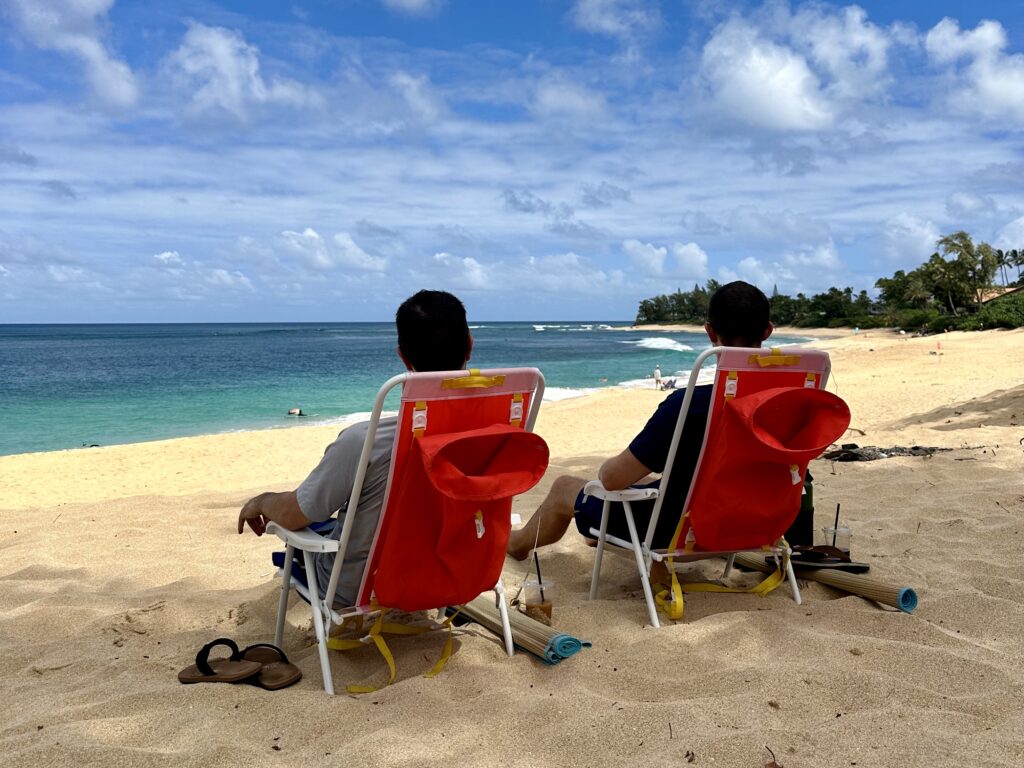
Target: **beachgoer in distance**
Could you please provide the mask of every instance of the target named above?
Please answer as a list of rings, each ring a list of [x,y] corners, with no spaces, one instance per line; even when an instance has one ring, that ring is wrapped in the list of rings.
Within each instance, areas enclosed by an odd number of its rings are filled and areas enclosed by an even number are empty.
[[[655,389],[661,390],[661,374],[660,365],[656,364],[653,374]]]
[[[574,519],[581,534],[592,542],[591,528],[599,528],[603,502],[595,497],[584,498],[582,491],[587,479],[564,474],[555,480],[547,496],[524,527],[511,533],[507,554],[518,560],[525,559],[534,547],[547,545],[560,540]],[[606,460],[597,474],[606,489],[619,490],[638,484],[652,473],[663,473],[672,437],[685,393],[685,388],[673,392],[661,403],[644,428],[620,454]],[[759,289],[741,280],[720,287],[710,299],[705,330],[713,345],[757,348],[774,331],[769,316],[769,301]],[[665,490],[664,513],[660,516],[652,544],[656,548],[666,548],[671,540],[698,460],[711,401],[712,384],[696,386],[675,460],[670,485]],[[621,503],[612,503],[607,533],[629,540],[629,534]],[[631,503],[639,533],[645,532],[654,506],[654,500]]]
[[[342,431],[334,442],[328,445],[320,462],[296,490],[284,492],[265,492],[247,501],[238,515],[237,530],[242,535],[246,525],[259,537],[264,533],[269,521],[291,530],[299,530],[315,522],[327,521],[337,512],[342,518],[353,487],[358,461],[368,429],[368,422],[360,422]],[[471,354],[473,341],[467,324],[465,308],[458,298],[447,292],[422,290],[406,300],[397,310],[398,355],[408,370],[424,372],[464,369]],[[353,524],[335,601],[337,605],[350,605],[354,602],[380,514],[389,471],[397,417],[380,419],[365,477],[357,515]],[[334,562],[334,552],[315,555],[319,584],[327,584]],[[339,539],[343,520],[336,520],[332,529],[319,532],[335,539]]]

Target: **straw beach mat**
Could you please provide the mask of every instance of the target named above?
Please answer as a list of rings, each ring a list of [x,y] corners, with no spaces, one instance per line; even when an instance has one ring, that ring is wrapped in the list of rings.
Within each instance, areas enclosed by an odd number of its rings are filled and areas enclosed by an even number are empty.
[[[867,576],[839,571],[829,571],[800,569],[794,565],[798,578],[819,582],[881,604],[893,607],[907,613],[913,612],[918,604],[918,597],[914,588],[889,584]],[[774,571],[775,565],[767,563],[764,557],[746,554],[737,554],[735,560],[736,564],[764,572]]]
[[[576,654],[582,649],[591,647],[591,643],[545,625],[516,610],[509,610],[509,616],[513,641],[516,646],[536,656],[548,664],[556,664]],[[500,637],[502,636],[502,627],[500,617],[493,598],[485,594],[479,596],[462,607],[460,614],[477,623]]]

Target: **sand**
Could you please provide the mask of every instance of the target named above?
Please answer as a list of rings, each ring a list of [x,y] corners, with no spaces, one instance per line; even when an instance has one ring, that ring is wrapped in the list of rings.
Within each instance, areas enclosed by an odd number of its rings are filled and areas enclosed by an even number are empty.
[[[902,614],[809,582],[802,585],[805,604],[797,607],[783,588],[767,597],[710,594],[689,596],[684,623],[649,628],[638,580],[625,558],[609,557],[599,600],[586,600],[593,552],[575,534],[542,553],[546,575],[557,582],[555,625],[593,642],[593,648],[553,668],[521,653],[507,660],[496,639],[480,629],[457,631],[454,656],[440,677],[424,679],[444,641],[438,636],[395,640],[399,679],[393,686],[360,697],[324,695],[305,604],[292,605],[285,636],[285,649],[306,675],[298,685],[276,692],[225,684],[180,685],[175,677],[205,641],[225,634],[244,644],[271,640],[278,590],[268,558],[275,541],[235,533],[237,509],[254,492],[292,488],[317,459],[334,428],[306,427],[0,458],[0,691],[0,749],[6,766],[441,765],[489,766],[708,765],[759,768],[768,760],[767,744],[784,766],[1024,766],[1024,485],[1021,480],[1024,428],[1024,331],[944,334],[920,339],[875,331],[821,341],[833,356],[833,387],[852,406],[854,428],[847,440],[863,445],[940,445],[953,451],[865,463],[813,462],[819,526],[829,522],[838,502],[854,532],[854,556],[871,564],[873,576],[916,588],[922,601],[914,614]],[[623,448],[662,396],[655,391],[606,391],[584,398],[545,405],[538,428],[552,446],[553,468],[539,487],[516,501],[515,510],[528,517],[558,471],[593,474],[602,458]],[[332,655],[336,685],[382,682],[386,674],[381,658],[369,649]],[[505,582],[514,589],[526,566],[508,562]]]

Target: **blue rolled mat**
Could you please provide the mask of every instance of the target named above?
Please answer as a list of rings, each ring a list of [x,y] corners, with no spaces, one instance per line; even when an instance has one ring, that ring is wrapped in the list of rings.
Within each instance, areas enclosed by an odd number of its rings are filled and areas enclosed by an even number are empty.
[[[584,648],[591,648],[591,643],[567,634],[558,634],[551,638],[542,658],[546,662],[550,664],[556,664],[563,660],[575,654]]]

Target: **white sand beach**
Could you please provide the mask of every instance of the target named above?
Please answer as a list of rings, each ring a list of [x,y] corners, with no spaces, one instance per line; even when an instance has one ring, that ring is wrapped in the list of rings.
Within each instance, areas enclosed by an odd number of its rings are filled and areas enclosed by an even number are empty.
[[[933,455],[845,463],[813,461],[818,526],[831,522],[837,502],[854,533],[853,557],[871,564],[872,576],[918,590],[920,607],[909,615],[807,581],[799,607],[782,588],[768,596],[700,594],[688,596],[685,621],[651,629],[633,567],[625,558],[608,557],[600,600],[587,600],[592,551],[574,534],[541,554],[545,575],[556,583],[555,626],[592,642],[594,647],[552,668],[523,652],[508,660],[495,636],[474,628],[456,631],[455,653],[440,677],[424,679],[440,652],[444,636],[395,639],[398,682],[373,694],[329,698],[323,693],[306,604],[292,605],[284,648],[305,675],[299,684],[277,692],[233,684],[180,685],[175,677],[206,641],[228,635],[241,644],[271,641],[279,590],[269,558],[277,539],[236,535],[237,510],[255,492],[293,488],[316,462],[335,427],[302,427],[0,458],[0,691],[0,748],[6,766],[524,766],[714,765],[760,768],[769,760],[766,744],[786,768],[840,766],[1020,766],[1024,764],[1024,382],[1024,329],[911,338],[884,331],[815,335],[833,357],[832,389],[847,400],[854,416],[848,442],[884,447],[921,445],[951,448]],[[625,446],[664,395],[650,390],[611,390],[543,406],[538,428],[552,449],[552,468],[539,486],[516,501],[515,510],[527,517],[561,471],[592,475],[603,458]],[[335,685],[382,683],[387,671],[378,653],[369,649],[333,654]],[[528,566],[508,561],[505,582],[514,591]],[[696,566],[715,578],[720,564]]]

